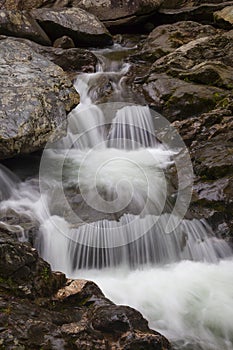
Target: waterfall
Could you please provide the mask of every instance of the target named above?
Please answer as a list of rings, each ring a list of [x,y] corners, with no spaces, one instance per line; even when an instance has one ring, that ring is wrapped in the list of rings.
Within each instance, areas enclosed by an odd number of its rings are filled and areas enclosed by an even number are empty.
[[[107,296],[117,303],[125,303],[137,308],[149,319],[151,325],[172,340],[177,350],[231,350],[233,345],[232,310],[233,290],[231,274],[232,266],[232,249],[226,241],[215,236],[210,226],[203,220],[184,218],[191,194],[192,174],[189,156],[184,144],[177,139],[175,133],[158,113],[152,113],[148,106],[139,104],[132,92],[128,93],[125,103],[124,77],[129,67],[120,60],[113,61],[105,56],[120,48],[116,47],[98,51],[99,65],[96,73],[79,75],[75,85],[81,96],[81,103],[69,114],[67,135],[58,141],[48,144],[41,159],[39,177],[33,177],[22,182],[4,167],[0,166],[0,218],[10,209],[36,222],[38,229],[33,241],[41,256],[50,263],[53,269],[65,272],[69,277],[93,279],[102,287]],[[94,104],[98,95],[97,86],[99,77],[107,78],[113,92],[109,103]],[[20,240],[29,239],[22,226]],[[12,232],[20,227],[11,225]],[[176,179],[179,184],[177,189],[173,183]],[[0,225],[10,225],[0,221]]]

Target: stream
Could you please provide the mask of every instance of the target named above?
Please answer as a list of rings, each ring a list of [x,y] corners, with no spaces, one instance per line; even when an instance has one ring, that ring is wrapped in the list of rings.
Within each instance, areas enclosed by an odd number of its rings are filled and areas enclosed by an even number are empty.
[[[47,145],[39,162],[39,170],[32,167],[30,157],[22,173],[22,165],[16,162],[12,172],[3,166],[0,167],[1,202],[0,214],[10,210],[28,217],[38,228],[36,235],[31,238],[23,227],[12,225],[12,230],[17,229],[19,239],[23,241],[31,240],[43,258],[50,263],[53,269],[66,273],[68,277],[91,279],[97,283],[109,299],[118,304],[125,304],[137,308],[149,322],[150,327],[165,335],[177,350],[231,350],[233,346],[233,288],[232,271],[233,267],[232,250],[226,241],[214,236],[211,227],[203,220],[191,219],[186,213],[190,201],[193,175],[190,159],[184,143],[164,118],[144,104],[136,94],[126,88],[125,77],[131,65],[123,60],[131,49],[115,44],[112,48],[94,51],[99,60],[96,73],[83,73],[78,76],[75,86],[81,97],[81,102],[69,115],[67,136]]]

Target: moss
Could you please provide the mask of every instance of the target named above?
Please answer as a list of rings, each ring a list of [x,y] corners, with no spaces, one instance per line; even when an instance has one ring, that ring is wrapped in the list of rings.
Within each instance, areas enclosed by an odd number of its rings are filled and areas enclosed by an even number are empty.
[[[50,269],[48,267],[44,267],[42,271],[41,272],[41,276],[43,280],[47,282],[50,278]]]

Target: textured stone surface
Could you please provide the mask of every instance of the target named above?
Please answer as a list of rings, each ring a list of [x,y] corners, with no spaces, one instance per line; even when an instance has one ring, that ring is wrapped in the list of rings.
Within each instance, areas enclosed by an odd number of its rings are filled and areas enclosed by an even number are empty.
[[[233,6],[228,6],[221,10],[214,13],[214,18],[216,23],[221,27],[226,28],[230,28],[230,30],[233,26]]]
[[[106,26],[114,26],[134,24],[141,21],[146,21],[146,17],[155,12],[161,4],[163,0],[137,0],[133,1],[127,0],[123,1],[119,0],[106,0],[96,1],[83,0],[79,1],[76,1],[75,4],[96,15],[100,20],[104,22]]]
[[[199,21],[205,23],[207,22],[213,24],[214,22],[214,18],[213,16],[214,12],[220,10],[229,5],[233,5],[233,1],[211,0],[206,0],[202,1],[198,0],[193,1],[191,0],[186,0],[182,1],[178,0],[164,0],[159,10],[158,9],[159,14],[156,18],[162,23],[169,23],[184,20],[190,20]]]
[[[19,153],[28,153],[42,148],[46,143],[57,128],[66,122],[67,113],[79,102],[79,97],[72,85],[61,68],[55,65],[40,55],[36,53],[28,46],[15,40],[8,39],[0,40],[0,61],[1,65],[0,69],[1,73],[0,77],[1,81],[0,86],[1,99],[0,120],[1,125],[0,140],[0,158],[4,158],[11,157]]]
[[[62,36],[65,35],[69,36],[74,42],[76,46],[103,46],[107,45],[112,44],[112,39],[110,34],[103,24],[93,15],[80,8],[54,9],[44,9],[36,9],[31,11],[31,15],[39,22],[41,26],[48,35],[53,41]]]
[[[37,8],[45,6],[50,6],[56,1],[54,0],[0,0],[0,8],[3,8],[9,10],[29,10],[33,8]]]
[[[29,39],[39,43],[43,45],[50,45],[51,41],[46,34],[38,24],[29,14],[25,12],[0,10],[0,34],[12,36],[16,37],[20,37]]]
[[[13,233],[0,229],[0,319],[1,341],[0,346],[4,349],[57,349],[107,350],[111,349],[120,350],[126,349],[161,350],[170,350],[170,344],[162,335],[150,329],[147,322],[138,311],[126,306],[117,306],[107,299],[97,285],[91,281],[81,280],[67,280],[63,274],[52,272],[50,266],[39,257],[36,251],[29,244],[17,242],[14,237]]]
[[[149,60],[152,62],[161,57],[175,51],[179,47],[191,41],[199,38],[217,34],[217,30],[213,27],[208,25],[202,25],[196,22],[188,21],[183,21],[174,24],[170,24],[162,25],[154,29],[150,34],[146,40],[143,46],[141,51],[138,55],[140,59],[144,59]]]

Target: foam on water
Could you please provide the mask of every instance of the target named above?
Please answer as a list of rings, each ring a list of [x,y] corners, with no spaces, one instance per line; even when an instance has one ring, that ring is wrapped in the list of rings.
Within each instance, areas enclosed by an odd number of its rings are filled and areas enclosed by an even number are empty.
[[[200,262],[182,261],[178,263],[161,267],[149,267],[133,271],[124,268],[104,270],[80,271],[71,277],[82,277],[93,280],[101,287],[106,296],[118,304],[129,305],[141,311],[144,316],[149,320],[149,325],[163,334],[173,342],[175,349],[184,350],[233,350],[233,282],[232,278],[233,260],[227,260],[213,265],[206,262]]]

